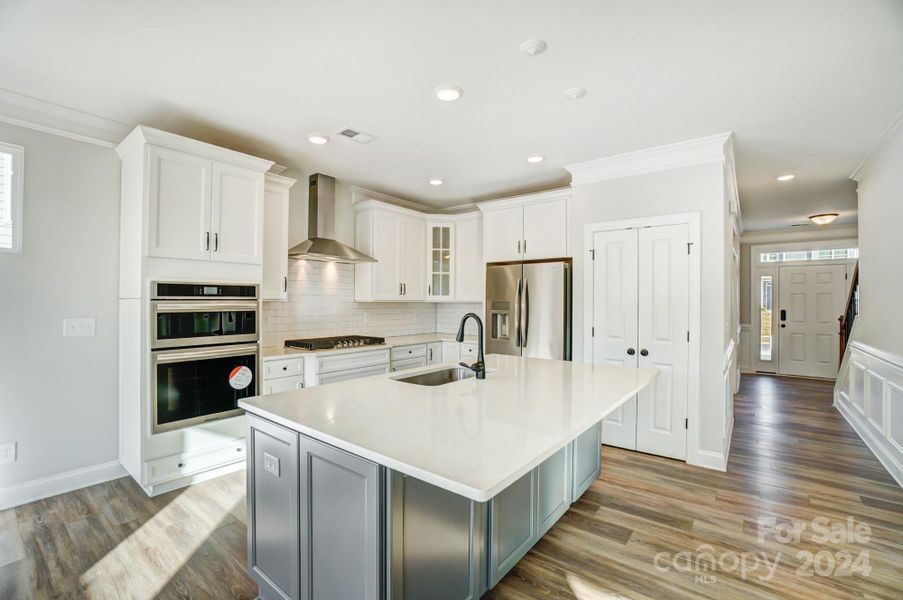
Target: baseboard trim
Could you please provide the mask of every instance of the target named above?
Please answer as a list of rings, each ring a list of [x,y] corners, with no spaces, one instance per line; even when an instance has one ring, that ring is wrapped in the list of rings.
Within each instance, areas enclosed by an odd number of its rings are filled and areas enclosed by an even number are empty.
[[[208,470],[149,486],[142,486],[146,494],[152,497],[177,489],[205,481],[246,468],[246,461],[243,456],[242,458],[234,462]]]
[[[725,472],[726,470],[727,459],[725,454],[706,450],[699,449],[696,453],[696,458],[695,462],[691,463],[692,465],[714,470]]]
[[[898,484],[903,488],[903,466],[887,448],[880,438],[867,425],[859,414],[854,411],[844,402],[838,400],[838,394],[835,394],[834,406],[858,435],[873,454]]]
[[[118,461],[108,462],[69,471],[55,475],[36,479],[13,485],[0,490],[0,510],[11,508],[71,491],[119,478],[127,475],[126,471]]]

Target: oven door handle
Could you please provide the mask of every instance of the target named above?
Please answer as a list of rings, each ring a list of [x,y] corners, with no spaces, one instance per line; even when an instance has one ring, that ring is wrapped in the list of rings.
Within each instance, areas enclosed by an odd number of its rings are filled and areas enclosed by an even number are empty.
[[[235,302],[237,301],[203,302],[182,302],[160,301],[152,301],[152,309],[154,313],[206,312],[243,311],[256,311],[259,304],[255,301]]]
[[[168,364],[196,360],[200,360],[229,357],[234,356],[244,356],[252,354],[257,355],[259,348],[257,344],[245,344],[241,345],[227,346],[214,348],[194,349],[168,350],[157,350],[152,352],[153,360],[154,364]]]

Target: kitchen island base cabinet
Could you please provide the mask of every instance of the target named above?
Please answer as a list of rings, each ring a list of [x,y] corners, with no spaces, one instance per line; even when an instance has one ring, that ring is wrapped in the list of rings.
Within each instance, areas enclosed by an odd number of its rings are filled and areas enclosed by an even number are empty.
[[[390,559],[388,600],[429,598],[435,600],[476,600],[484,590],[480,583],[486,579],[482,570],[486,503],[479,503],[414,478],[390,470],[389,481],[390,507],[388,521],[388,550]]]
[[[414,600],[422,598],[441,600],[475,600],[498,583],[598,477],[600,466],[600,425],[593,426],[487,502],[477,502],[380,465],[255,416],[248,415],[249,571],[260,587],[260,600],[313,600],[343,598],[366,600]]]

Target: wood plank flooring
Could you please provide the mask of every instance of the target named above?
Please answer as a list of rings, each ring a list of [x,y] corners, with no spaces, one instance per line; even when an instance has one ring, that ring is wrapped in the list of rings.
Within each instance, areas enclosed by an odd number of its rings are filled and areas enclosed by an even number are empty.
[[[728,473],[721,473],[693,467],[680,462],[604,447],[602,476],[499,585],[485,596],[490,599],[550,599],[577,600],[713,598],[903,599],[903,492],[831,406],[831,385],[825,382],[745,375],[735,405],[735,425]],[[85,599],[254,599],[257,587],[246,575],[244,473],[239,472],[155,498],[147,498],[131,479],[125,478],[0,512],[0,600],[60,598]],[[818,517],[839,524],[849,517],[870,527],[869,542],[819,543],[812,540],[811,521]],[[867,551],[871,570],[869,576],[828,573],[827,555],[809,569],[797,553],[829,551],[837,568],[843,560],[833,556],[845,550],[853,557]],[[776,524],[807,523],[799,542],[781,543],[770,533],[760,545],[757,539],[759,518],[773,518]],[[716,560],[708,571],[683,568],[697,564],[698,550]],[[781,553],[771,578],[761,563],[763,552],[772,564]],[[749,571],[745,577],[732,563],[745,557]],[[753,572],[752,553],[758,553],[759,568]]]

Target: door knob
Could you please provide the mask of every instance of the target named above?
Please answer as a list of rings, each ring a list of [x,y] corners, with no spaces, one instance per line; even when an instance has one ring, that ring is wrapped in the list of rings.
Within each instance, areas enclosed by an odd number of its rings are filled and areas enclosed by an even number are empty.
[[[781,328],[785,328],[786,326],[787,325],[782,323],[780,326]]]
[[[646,357],[644,356],[648,356],[649,353],[647,349],[641,349],[640,351],[640,355]]]
[[[635,355],[635,351],[636,352],[634,348],[628,348],[627,350],[627,354],[631,356]]]

